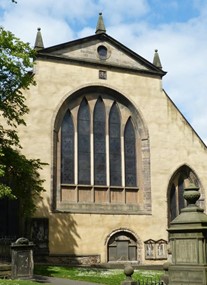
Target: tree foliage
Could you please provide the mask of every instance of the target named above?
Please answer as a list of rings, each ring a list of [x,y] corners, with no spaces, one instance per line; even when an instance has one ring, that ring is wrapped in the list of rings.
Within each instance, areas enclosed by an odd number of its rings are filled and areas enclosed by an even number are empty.
[[[34,50],[26,43],[24,43],[13,35],[10,31],[6,31],[0,26],[0,111],[1,109],[0,116],[2,117],[6,124],[0,124],[0,145],[4,146],[19,145],[19,140],[16,129],[17,125],[25,124],[23,117],[24,114],[28,113],[28,108],[25,103],[25,98],[23,94],[23,90],[28,89],[30,85],[35,84],[34,78],[31,72],[29,72],[33,66],[33,59],[35,54]]]
[[[28,160],[25,156],[19,153],[18,151],[11,148],[4,148],[3,151],[4,155],[1,156],[1,164],[4,165],[4,171],[2,180],[5,186],[6,184],[8,189],[12,189],[12,192],[9,194],[11,198],[18,198],[20,207],[20,215],[25,217],[29,217],[35,210],[37,201],[39,198],[41,192],[45,190],[42,185],[43,181],[40,176],[39,171],[45,164],[36,159],[32,159]],[[0,192],[0,197],[5,194]]]
[[[35,51],[28,44],[23,42],[14,36],[11,32],[4,30],[4,28],[0,27],[0,182],[0,198],[6,197],[17,198],[20,203],[20,215],[27,217],[35,210],[35,199],[40,196],[40,192],[44,190],[42,186],[43,181],[40,177],[38,172],[44,164],[37,160],[28,159],[20,153],[19,149],[21,148],[17,131],[17,125],[25,125],[24,117],[23,116],[29,112],[29,110],[25,103],[26,99],[24,95],[24,90],[29,89],[30,85],[35,85],[34,77],[31,71],[33,67],[33,59],[35,55]]]

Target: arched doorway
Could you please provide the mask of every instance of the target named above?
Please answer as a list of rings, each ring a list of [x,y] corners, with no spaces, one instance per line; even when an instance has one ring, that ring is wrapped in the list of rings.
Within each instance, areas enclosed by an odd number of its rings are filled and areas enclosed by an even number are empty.
[[[137,253],[138,248],[137,239],[134,234],[128,231],[123,230],[119,230],[121,231],[116,232],[110,236],[110,237],[107,244],[107,260],[108,262],[129,261],[137,261],[138,259]]]

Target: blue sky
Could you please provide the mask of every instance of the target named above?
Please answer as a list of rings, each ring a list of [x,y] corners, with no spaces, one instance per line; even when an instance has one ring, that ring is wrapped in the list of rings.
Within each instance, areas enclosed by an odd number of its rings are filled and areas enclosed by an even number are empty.
[[[0,0],[0,24],[6,29],[10,30],[18,37],[27,42],[34,44],[37,28],[41,26],[45,47],[65,42],[94,34],[99,12],[103,12],[103,16],[108,34],[116,39],[148,60],[152,61],[155,49],[158,49],[163,68],[168,73],[163,79],[163,88],[178,107],[204,142],[207,143],[207,66],[206,62],[207,56],[207,0],[109,0],[60,0],[56,1],[52,0],[18,0],[18,4],[11,3],[11,0]]]

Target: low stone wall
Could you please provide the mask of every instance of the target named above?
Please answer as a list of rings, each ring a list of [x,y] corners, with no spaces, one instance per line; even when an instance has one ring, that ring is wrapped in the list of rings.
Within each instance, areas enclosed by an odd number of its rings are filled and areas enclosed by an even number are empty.
[[[56,264],[73,266],[77,266],[86,265],[84,266],[100,264],[100,255],[51,255],[47,256],[34,256],[35,262],[43,262],[51,264]]]
[[[0,278],[6,279],[4,278],[10,278],[11,276],[11,265],[9,264],[0,264]]]

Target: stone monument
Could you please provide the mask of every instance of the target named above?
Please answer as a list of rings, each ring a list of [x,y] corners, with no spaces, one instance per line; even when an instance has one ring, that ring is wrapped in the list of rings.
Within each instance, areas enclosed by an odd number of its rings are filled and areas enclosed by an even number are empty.
[[[183,284],[202,285],[207,284],[207,216],[204,212],[204,210],[197,206],[196,203],[200,196],[198,190],[200,189],[193,184],[190,184],[188,188],[185,189],[184,193],[184,197],[187,202],[187,207],[181,210],[181,214],[174,219],[170,224],[169,230],[169,235],[170,245],[172,253],[172,263],[169,267],[169,285],[185,285]]]
[[[22,237],[15,241],[17,242],[12,243],[11,248],[12,259],[11,274],[12,279],[32,279],[33,277],[33,269],[34,265],[33,258],[33,252],[34,244],[27,239]]]

